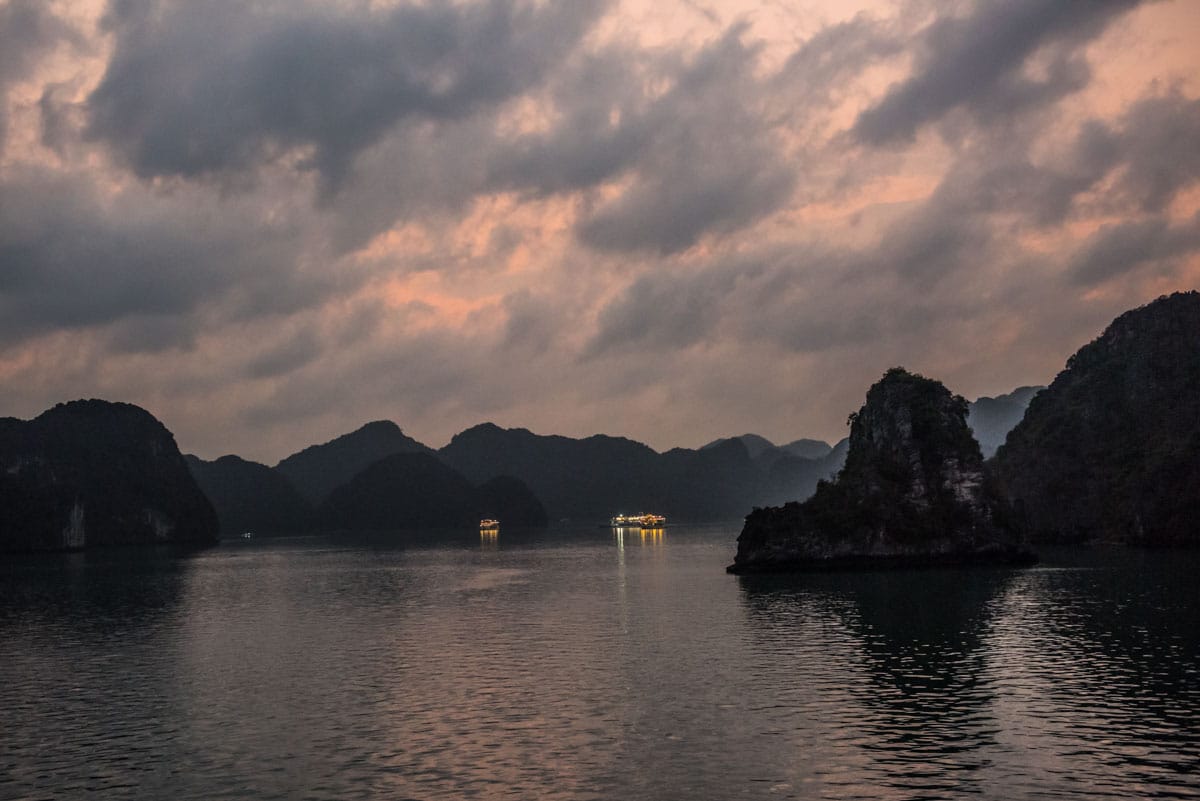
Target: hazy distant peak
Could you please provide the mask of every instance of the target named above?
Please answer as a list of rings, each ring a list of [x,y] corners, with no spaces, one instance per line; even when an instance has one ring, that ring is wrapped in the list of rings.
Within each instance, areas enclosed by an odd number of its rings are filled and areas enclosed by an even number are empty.
[[[776,448],[775,444],[760,435],[747,433],[739,436],[720,438],[701,446],[700,450],[708,450],[734,440],[740,441],[746,448],[752,459],[765,452]]]
[[[1008,393],[996,396],[981,396],[973,403],[1002,402],[1009,402],[1019,404],[1023,406],[1027,405],[1033,396],[1045,388],[1045,386],[1039,385],[1031,385],[1017,388]]]
[[[832,445],[822,440],[804,438],[795,440],[779,447],[792,455],[807,459],[817,459],[827,457],[833,450]]]
[[[968,423],[980,445],[984,458],[990,458],[1004,441],[1008,433],[1022,418],[1032,398],[1046,387],[1040,386],[1022,386],[1007,393],[994,397],[984,396],[969,404]]]

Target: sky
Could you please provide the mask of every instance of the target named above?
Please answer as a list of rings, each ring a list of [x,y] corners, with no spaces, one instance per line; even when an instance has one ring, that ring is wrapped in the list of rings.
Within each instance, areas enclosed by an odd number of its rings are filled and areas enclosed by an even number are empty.
[[[1173,291],[1200,287],[1200,2],[1193,0],[786,2],[468,0],[418,3],[357,0],[0,0],[0,415],[29,418],[58,402],[89,396],[140,404],[166,423],[182,449],[210,459],[229,452],[268,463],[382,418],[435,448],[480,421],[575,437],[601,433],[631,437],[660,450],[753,431],[780,443],[807,436],[836,442],[871,383],[896,364],[935,378],[969,399],[1048,381],[1117,314]]]

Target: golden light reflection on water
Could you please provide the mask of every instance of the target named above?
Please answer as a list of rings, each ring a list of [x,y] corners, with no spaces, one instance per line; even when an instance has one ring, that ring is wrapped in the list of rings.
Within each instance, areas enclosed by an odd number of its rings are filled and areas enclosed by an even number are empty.
[[[639,531],[641,544],[656,547],[663,545],[663,539],[665,534],[665,530],[661,528],[653,529],[640,529]]]
[[[624,551],[627,536],[631,542],[636,535],[638,543],[642,546],[658,547],[662,545],[664,541],[665,529],[661,528],[648,529],[635,526],[629,527],[613,527],[614,537],[619,551]]]
[[[480,550],[489,551],[497,550],[498,544],[499,528],[492,529],[480,529]]]

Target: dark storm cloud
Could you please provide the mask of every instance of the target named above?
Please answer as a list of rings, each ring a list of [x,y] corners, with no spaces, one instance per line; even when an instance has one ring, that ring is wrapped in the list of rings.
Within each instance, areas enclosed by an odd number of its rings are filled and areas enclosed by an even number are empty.
[[[0,218],[0,343],[9,344],[50,330],[100,326],[123,320],[149,320],[194,312],[204,303],[220,299],[234,304],[233,314],[268,314],[311,303],[329,289],[321,276],[308,275],[296,266],[305,243],[300,231],[286,226],[272,226],[240,206],[221,207],[186,197],[148,199],[134,191],[106,199],[87,183],[39,169],[12,170],[0,186],[5,209]],[[181,322],[168,326],[146,325],[145,332],[161,331],[170,338],[179,339]],[[154,351],[160,344],[148,340],[143,347]],[[126,335],[123,350],[137,344]]]
[[[649,273],[638,279],[600,312],[598,330],[585,355],[592,356],[612,350],[635,348],[675,350],[695,344],[709,335],[720,320],[721,298],[737,278],[736,270],[722,268],[723,266],[696,271],[676,270]]]
[[[104,346],[111,353],[122,354],[129,353],[156,354],[175,349],[187,349],[194,345],[196,336],[201,332],[201,321],[194,315],[165,312],[148,313],[137,311],[125,311],[125,316],[116,319],[104,328]]]
[[[850,20],[823,28],[802,44],[787,60],[773,81],[772,92],[794,99],[796,109],[802,113],[810,110],[813,105],[827,103],[834,94],[843,89],[851,78],[878,61],[903,52],[905,45],[903,33],[862,13]]]
[[[686,249],[710,232],[727,233],[746,227],[784,204],[796,182],[796,168],[784,151],[781,117],[771,117],[765,109],[776,101],[773,79],[758,76],[758,48],[744,44],[742,28],[736,27],[688,59],[668,48],[650,53],[614,44],[594,52],[578,52],[547,78],[544,97],[553,113],[546,129],[509,135],[491,110],[429,126],[401,126],[362,157],[346,190],[329,202],[337,217],[339,249],[353,249],[401,218],[423,210],[461,211],[475,195],[508,190],[536,198],[590,190],[621,181],[620,193],[600,205],[588,194],[575,230],[580,241],[595,249],[619,252],[642,250],[667,254]]]
[[[951,219],[971,215],[1014,215],[1038,227],[1058,226],[1072,216],[1090,211],[1078,207],[1083,195],[1104,185],[1102,196],[1087,200],[1105,214],[1155,214],[1163,211],[1178,194],[1200,180],[1200,102],[1172,92],[1139,98],[1115,121],[1088,120],[1081,124],[1077,133],[1060,153],[1036,163],[1030,158],[1041,132],[1035,128],[1022,137],[1011,133],[986,138],[977,146],[963,149],[929,200],[930,211]]]
[[[44,87],[38,103],[41,120],[41,144],[61,157],[66,157],[70,146],[76,141],[78,126],[76,120],[79,110],[77,105],[69,99],[74,87],[66,83],[54,83]]]
[[[336,187],[357,155],[403,121],[454,119],[521,94],[542,80],[547,71],[576,45],[603,7],[601,0],[537,6],[515,0],[487,0],[466,4],[405,5],[376,11],[365,5],[341,6],[279,2],[246,5],[215,2],[162,3],[149,0],[113,2],[105,21],[115,37],[115,49],[102,82],[88,99],[90,137],[107,142],[141,177],[226,175],[254,168],[286,154],[299,153],[319,171],[327,189]]]
[[[1200,99],[1188,99],[1177,91],[1166,94],[1147,97],[1132,106],[1124,117],[1120,129],[1097,135],[1107,140],[1096,149],[1114,154],[1113,163],[1119,171],[1118,189],[1144,212],[1157,212],[1163,210],[1181,190],[1200,180]]]
[[[896,291],[905,279],[891,262],[892,244],[861,250],[798,246],[761,248],[744,257],[711,259],[690,267],[656,272],[637,279],[600,311],[598,333],[583,355],[589,358],[610,354],[677,352],[717,340],[727,345],[738,342],[760,348],[764,343],[795,353],[816,354],[868,343],[933,321],[928,307],[915,308],[908,293]]]
[[[1093,286],[1147,266],[1162,268],[1180,257],[1200,251],[1200,213],[1186,221],[1173,226],[1166,218],[1158,216],[1143,220],[1104,226],[1085,241],[1071,261],[1068,271],[1069,278],[1076,285]]]
[[[578,59],[557,77],[552,94],[557,121],[549,130],[519,137],[498,147],[490,160],[489,184],[540,195],[591,188],[612,179],[627,178],[629,183],[616,198],[586,213],[576,228],[580,241],[595,249],[622,252],[642,250],[668,254],[687,249],[709,232],[727,233],[743,229],[785,204],[797,182],[797,164],[788,157],[781,134],[787,124],[828,105],[840,82],[903,47],[895,30],[862,16],[823,30],[802,44],[778,71],[760,76],[759,49],[745,42],[745,29],[737,24],[689,60],[671,52],[652,55],[615,47]],[[661,95],[649,96],[647,86],[667,85]]]
[[[254,357],[246,367],[246,375],[253,379],[270,378],[287,374],[311,362],[321,354],[322,347],[318,337],[310,330],[302,330],[286,337],[283,341]]]
[[[29,76],[43,54],[62,41],[79,41],[73,30],[56,16],[45,0],[10,0],[0,6],[0,152],[3,152],[8,130],[8,90],[12,84]]]
[[[485,342],[439,332],[418,332],[390,341],[377,341],[339,355],[337,359],[322,361],[319,369],[295,370],[282,377],[264,399],[241,412],[242,420],[252,426],[267,426],[332,413],[345,414],[348,406],[367,404],[391,406],[400,402],[410,408],[431,408],[439,405],[478,404],[484,399],[503,404],[520,391],[510,386],[506,374],[520,371],[505,369]]]
[[[655,131],[641,87],[643,70],[654,70],[639,53],[616,47],[580,57],[557,75],[550,94],[557,120],[548,131],[520,135],[500,145],[490,157],[488,182],[497,188],[514,189],[540,196],[592,187],[631,167],[651,142]]]
[[[690,150],[699,158],[702,148],[695,148],[693,143],[682,142],[679,157],[669,164],[663,164],[663,173],[652,180],[641,180],[618,200],[606,205],[580,225],[578,232],[581,241],[595,249],[617,251],[652,250],[664,255],[688,249],[708,232],[728,233],[744,228],[781,206],[794,186],[795,176],[785,167],[762,162],[775,161],[769,153],[752,148],[751,152],[731,153],[731,161],[689,162],[683,151]]]
[[[708,232],[728,233],[748,226],[783,205],[797,182],[794,167],[788,160],[782,140],[765,108],[764,82],[756,79],[757,49],[744,43],[742,28],[736,27],[701,52],[676,75],[670,88],[649,109],[647,145],[638,155],[631,186],[582,219],[576,230],[581,241],[594,248],[619,252],[645,250],[668,254],[688,249]]]
[[[1090,2],[1061,2],[1057,0],[991,0],[970,5],[968,16],[943,17],[930,24],[916,40],[917,59],[912,76],[890,88],[884,98],[860,114],[852,130],[860,141],[874,145],[909,141],[923,125],[936,121],[952,110],[962,108],[984,122],[995,122],[1026,109],[1044,106],[1086,86],[1091,74],[1082,52],[1084,46],[1102,32],[1112,20],[1138,4],[1139,0],[1094,0]],[[1030,75],[1030,67],[1035,55],[1046,59],[1039,74]]]
[[[554,348],[564,326],[564,314],[555,298],[523,289],[505,296],[502,304],[507,317],[502,343],[503,349],[511,353],[516,352],[543,353]]]

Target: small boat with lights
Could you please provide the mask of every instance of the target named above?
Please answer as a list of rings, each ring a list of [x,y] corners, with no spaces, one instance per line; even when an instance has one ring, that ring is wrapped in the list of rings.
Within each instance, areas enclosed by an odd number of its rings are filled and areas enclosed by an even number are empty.
[[[489,518],[480,520],[480,530],[487,532],[499,531],[500,524],[498,520]]]
[[[610,521],[610,527],[618,528],[660,529],[665,527],[666,523],[665,516],[653,514],[627,515],[621,515],[613,516]]]

